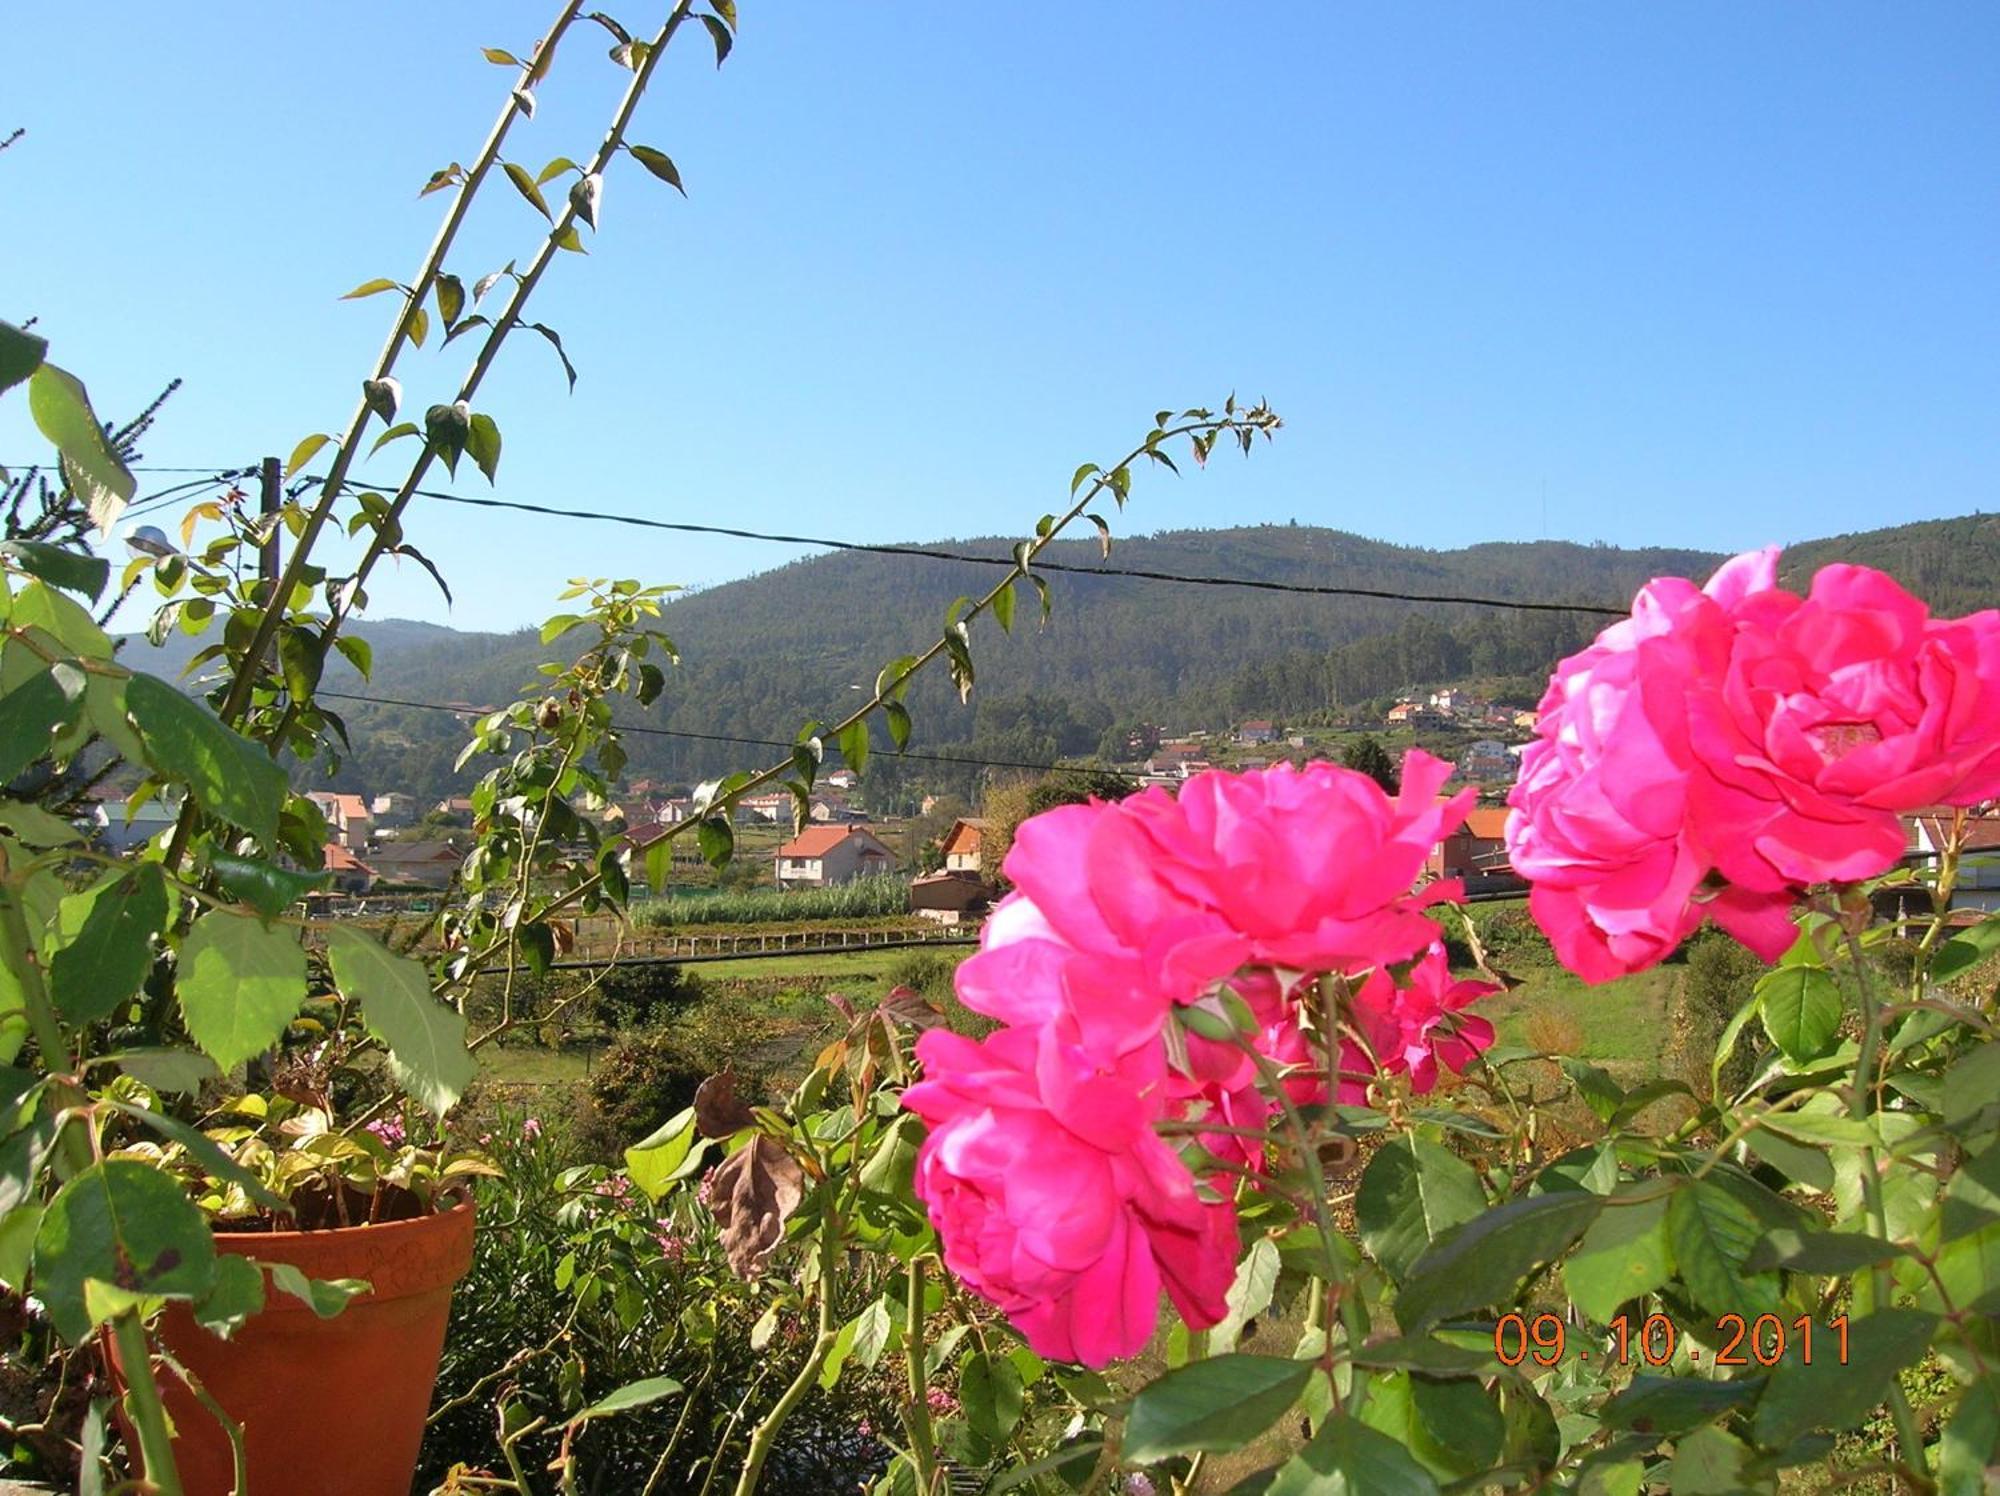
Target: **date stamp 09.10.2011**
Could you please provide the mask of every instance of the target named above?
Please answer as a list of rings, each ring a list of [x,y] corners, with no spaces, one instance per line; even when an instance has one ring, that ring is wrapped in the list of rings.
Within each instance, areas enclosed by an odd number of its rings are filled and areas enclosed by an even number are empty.
[[[1775,1366],[1790,1353],[1803,1364],[1812,1364],[1816,1355],[1845,1366],[1848,1359],[1848,1318],[1842,1314],[1817,1325],[1808,1315],[1787,1321],[1768,1313],[1749,1318],[1734,1313],[1719,1316],[1713,1325],[1713,1364],[1720,1367]],[[1574,1352],[1583,1360],[1601,1359],[1614,1365],[1639,1364],[1659,1368],[1674,1362],[1682,1332],[1668,1316],[1656,1313],[1636,1322],[1623,1314],[1608,1322],[1606,1338],[1589,1335]],[[1501,1317],[1493,1329],[1496,1358],[1511,1368],[1527,1362],[1550,1368],[1566,1359],[1569,1325],[1555,1313],[1540,1313],[1531,1319],[1514,1312]],[[1704,1355],[1699,1345],[1689,1345],[1685,1358],[1692,1364],[1701,1364]]]

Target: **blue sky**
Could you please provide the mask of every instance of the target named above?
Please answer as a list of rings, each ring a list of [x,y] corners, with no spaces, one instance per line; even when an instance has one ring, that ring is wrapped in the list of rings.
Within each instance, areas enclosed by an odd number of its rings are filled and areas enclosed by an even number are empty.
[[[538,304],[582,372],[574,397],[541,340],[514,342],[481,401],[504,430],[500,496],[862,539],[920,539],[1021,530],[1062,498],[1073,466],[1122,452],[1159,408],[1266,394],[1289,427],[1251,462],[1140,484],[1126,531],[1300,519],[1416,545],[1550,537],[1733,548],[1994,507],[2000,472],[2000,8],[1983,4],[1283,4],[742,1],[742,37],[721,73],[692,28],[663,70],[632,135],[676,158],[689,201],[620,161],[589,258],[564,256]],[[146,449],[151,464],[248,462],[343,420],[385,330],[389,302],[335,300],[361,279],[414,273],[443,201],[414,197],[430,170],[475,153],[508,78],[478,47],[526,48],[554,7],[517,1],[165,6],[104,2],[12,17],[0,125],[29,131],[0,161],[0,317],[32,315],[108,416],[133,410],[173,375],[187,380]],[[710,585],[800,553],[428,506],[408,526],[458,592],[450,614],[420,572],[381,579],[371,613],[503,628],[546,614],[565,577],[586,573]],[[575,32],[509,153],[532,165],[592,148],[623,79],[592,27]],[[468,280],[534,247],[541,219],[498,182],[451,265]],[[418,407],[453,387],[471,356],[466,339],[398,369]],[[16,398],[0,404],[0,462],[41,452]]]

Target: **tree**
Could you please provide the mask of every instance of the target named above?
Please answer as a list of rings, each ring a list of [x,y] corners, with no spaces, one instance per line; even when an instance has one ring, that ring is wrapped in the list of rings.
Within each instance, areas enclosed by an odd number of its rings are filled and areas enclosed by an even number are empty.
[[[1379,741],[1371,735],[1365,735],[1342,748],[1341,761],[1345,767],[1364,774],[1373,779],[1388,793],[1393,795],[1399,792],[1399,776],[1397,766]]]

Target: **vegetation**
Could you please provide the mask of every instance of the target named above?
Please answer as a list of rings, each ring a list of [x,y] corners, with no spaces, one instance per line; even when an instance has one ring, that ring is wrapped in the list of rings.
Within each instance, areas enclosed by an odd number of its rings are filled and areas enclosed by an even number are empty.
[[[909,884],[895,875],[861,878],[831,887],[787,890],[730,891],[707,896],[652,899],[637,906],[636,915],[643,924],[664,929],[706,925],[792,924],[810,922],[865,921],[909,913]]]

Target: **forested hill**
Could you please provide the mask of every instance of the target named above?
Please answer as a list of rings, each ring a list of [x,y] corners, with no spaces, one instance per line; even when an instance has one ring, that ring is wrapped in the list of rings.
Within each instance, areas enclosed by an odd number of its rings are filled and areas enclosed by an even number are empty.
[[[1515,691],[1532,693],[1553,661],[1588,639],[1604,619],[1566,614],[1193,586],[1105,575],[1050,573],[1054,613],[1041,628],[1034,594],[1023,591],[1012,637],[984,618],[972,631],[979,680],[971,708],[960,706],[940,671],[911,695],[919,747],[1026,760],[1093,751],[1112,727],[1145,720],[1171,729],[1223,725],[1250,715],[1299,720],[1342,712],[1407,687],[1446,681],[1513,678]],[[664,621],[684,659],[660,702],[631,721],[680,731],[788,739],[805,718],[843,715],[885,662],[935,641],[952,600],[990,587],[995,567],[846,551],[812,558],[675,600]],[[1707,552],[1546,542],[1478,544],[1448,551],[1399,547],[1324,528],[1270,525],[1118,539],[1109,565],[1183,575],[1506,599],[1624,604],[1651,575],[1704,576],[1723,558]],[[1831,560],[1859,560],[1892,572],[1946,613],[2000,605],[2000,517],[1977,516],[1804,542],[1785,553],[1788,582]],[[363,629],[375,647],[373,693],[424,702],[491,704],[510,698],[548,655],[534,633],[466,634],[391,621]],[[340,784],[444,793],[462,726],[444,713],[344,705],[357,750]],[[756,752],[701,741],[633,736],[631,773],[685,778],[761,760]],[[1095,540],[1054,546],[1049,557],[1087,570],[1101,564]],[[1006,557],[1008,541],[934,542],[961,552]],[[327,685],[352,690],[359,684],[344,665]]]

